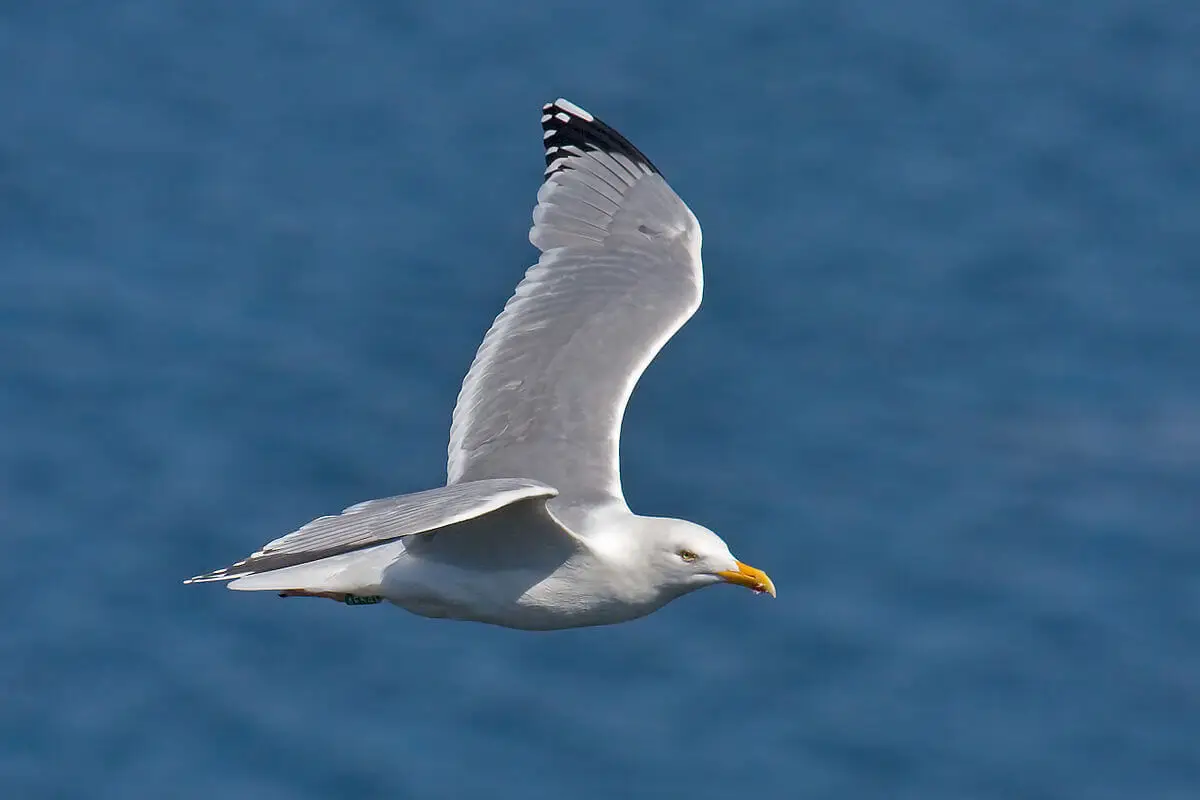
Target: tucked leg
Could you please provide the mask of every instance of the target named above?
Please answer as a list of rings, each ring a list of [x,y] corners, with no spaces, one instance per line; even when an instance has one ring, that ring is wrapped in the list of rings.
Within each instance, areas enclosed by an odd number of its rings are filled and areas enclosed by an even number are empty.
[[[346,602],[347,594],[336,592],[313,592],[302,589],[294,589],[280,592],[278,597],[320,597],[330,599],[340,603]]]
[[[360,595],[338,592],[314,592],[302,589],[293,589],[280,592],[278,597],[293,597],[297,596],[310,597],[320,597],[329,599],[349,605],[366,605],[380,603],[384,599],[380,596],[368,595]]]

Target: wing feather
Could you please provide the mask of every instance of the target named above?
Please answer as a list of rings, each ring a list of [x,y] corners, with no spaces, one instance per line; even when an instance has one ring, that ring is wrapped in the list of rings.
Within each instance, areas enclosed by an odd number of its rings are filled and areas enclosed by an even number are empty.
[[[554,497],[558,490],[536,481],[509,478],[464,483],[400,496],[365,501],[346,508],[341,514],[319,517],[293,532],[273,540],[246,558],[228,567],[191,578],[186,583],[226,580],[302,564],[366,548],[473,519],[522,500]]]
[[[642,372],[664,344],[697,309],[702,296],[701,233],[697,220],[648,159],[619,133],[578,107],[562,99],[545,107],[543,121],[547,169],[534,211],[530,241],[543,252],[537,264],[530,268],[481,344],[457,400],[448,449],[448,482],[515,476],[551,483],[567,498],[621,499],[618,450],[621,421],[629,396]]]

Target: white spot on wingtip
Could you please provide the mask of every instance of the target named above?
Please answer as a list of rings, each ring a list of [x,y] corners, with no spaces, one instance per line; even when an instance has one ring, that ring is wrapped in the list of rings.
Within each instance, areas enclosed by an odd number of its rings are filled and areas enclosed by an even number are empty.
[[[546,114],[541,117],[541,123],[545,123],[549,121],[553,118],[551,114]]]
[[[560,112],[554,115],[557,119],[565,123],[570,122],[571,118],[568,114]]]
[[[556,134],[557,132],[556,128],[544,131],[543,138],[545,140]]]
[[[590,122],[594,121],[594,117],[587,111],[569,101],[564,98],[557,98],[555,105],[559,108],[584,120]]]

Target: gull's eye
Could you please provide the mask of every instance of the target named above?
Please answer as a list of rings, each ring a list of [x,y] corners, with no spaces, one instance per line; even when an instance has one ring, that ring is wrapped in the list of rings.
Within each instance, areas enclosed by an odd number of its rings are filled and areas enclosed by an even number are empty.
[[[694,561],[697,559],[697,555],[693,551],[685,549],[683,549],[678,552],[679,557],[684,561],[689,563]]]

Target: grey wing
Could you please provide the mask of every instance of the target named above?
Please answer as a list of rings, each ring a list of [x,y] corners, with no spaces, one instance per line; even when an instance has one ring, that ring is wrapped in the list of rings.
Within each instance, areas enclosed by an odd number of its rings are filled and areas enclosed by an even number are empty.
[[[295,531],[268,543],[247,558],[228,567],[191,578],[184,583],[226,580],[302,564],[441,528],[481,516],[523,500],[554,497],[558,490],[536,481],[511,478],[463,483],[411,494],[367,501],[348,507],[341,514],[317,518]]]
[[[548,175],[539,192],[530,239],[542,252],[488,332],[463,383],[453,417],[448,452],[448,482],[517,475],[554,484],[566,499],[622,499],[619,472],[619,435],[624,408],[639,376],[664,344],[698,308],[702,296],[701,233],[697,219],[644,155],[612,128],[561,98],[543,110]]]

